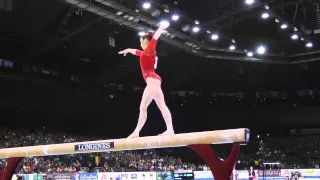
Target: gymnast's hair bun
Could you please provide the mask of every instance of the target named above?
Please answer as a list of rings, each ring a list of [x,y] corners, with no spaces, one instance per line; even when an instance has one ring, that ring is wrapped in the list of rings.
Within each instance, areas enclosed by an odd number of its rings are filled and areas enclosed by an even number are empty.
[[[141,37],[143,40],[146,39],[150,41],[151,41],[154,35],[154,33],[153,32],[149,32],[145,34],[145,35]]]
[[[152,32],[148,32],[146,35],[150,37],[153,37],[154,35],[154,33]]]

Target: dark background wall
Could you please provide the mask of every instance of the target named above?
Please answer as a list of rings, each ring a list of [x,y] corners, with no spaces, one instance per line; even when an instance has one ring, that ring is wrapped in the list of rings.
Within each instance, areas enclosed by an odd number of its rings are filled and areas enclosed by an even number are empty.
[[[103,87],[83,87],[79,84],[61,83],[53,82],[48,80],[42,81],[29,80],[2,76],[0,79],[1,84],[0,93],[0,112],[2,116],[1,126],[32,128],[36,128],[42,125],[46,126],[49,131],[66,131],[75,133],[103,135],[107,137],[123,137],[124,134],[129,134],[135,127],[137,120],[141,93],[133,90],[128,90],[121,91]],[[233,99],[218,99],[207,97],[195,97],[173,98],[167,91],[166,96],[168,105],[172,112],[175,128],[178,133],[185,132],[230,128],[250,127],[254,131],[275,132],[285,128],[289,128],[297,126],[319,126],[320,110],[317,99],[301,100],[292,100],[268,99],[262,103],[259,101],[244,99],[240,101],[237,98]],[[142,134],[145,135],[153,135],[165,131],[165,127],[161,114],[153,102],[149,108],[148,120]]]

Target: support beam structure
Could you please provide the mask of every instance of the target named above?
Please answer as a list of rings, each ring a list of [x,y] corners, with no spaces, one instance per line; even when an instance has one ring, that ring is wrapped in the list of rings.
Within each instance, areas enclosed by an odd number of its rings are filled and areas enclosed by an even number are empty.
[[[277,0],[268,0],[270,1],[266,2],[263,3],[259,1],[259,3],[257,3],[251,6],[245,7],[247,8],[238,7],[228,12],[224,13],[218,17],[215,17],[215,18],[201,24],[202,27],[207,27],[212,26],[221,21],[229,17],[230,16],[240,12],[245,11],[252,10],[252,9],[260,7],[265,5],[270,4],[276,1]]]
[[[155,148],[178,147],[201,144],[215,144],[238,143],[246,143],[249,141],[250,133],[249,129],[242,128],[240,129],[222,130],[201,132],[195,133],[189,133],[179,134],[167,136],[154,136],[135,138],[104,140],[98,141],[82,142],[59,144],[46,145],[34,146],[0,149],[0,158],[25,157],[41,156],[58,155],[67,154],[90,153],[96,152],[117,151],[127,150],[148,149]]]
[[[120,24],[125,27],[139,31],[150,29],[150,27],[154,28],[158,28],[157,21],[149,17],[142,14],[137,15],[136,12],[120,4],[115,1],[109,0],[92,0],[98,3],[92,3],[88,0],[62,0],[62,2],[65,2],[73,6],[76,6],[84,10],[105,18]],[[206,51],[212,51],[229,52],[231,56],[233,53],[240,54],[245,54],[245,52],[236,50],[232,51],[228,49],[219,48],[219,49],[206,45],[191,37],[181,32],[177,31],[173,28],[168,27],[167,31],[171,33],[170,34],[176,36],[173,39],[169,37],[163,36],[160,39],[180,49],[186,50],[188,52],[197,56],[202,57],[218,59],[239,60],[236,56],[230,59],[230,56],[221,55],[217,55],[213,53]],[[239,59],[242,61],[254,61],[259,63],[284,64],[288,64],[287,60],[281,55],[269,54],[264,55],[267,56],[271,56],[265,59],[259,58],[253,59],[249,57],[245,56]],[[116,11],[120,11],[130,16],[136,17],[140,20],[137,22],[131,21],[120,16],[115,13]],[[186,45],[186,42],[192,43],[193,45],[197,45],[200,49],[193,48],[190,46]],[[276,58],[274,57],[283,57],[283,59]]]

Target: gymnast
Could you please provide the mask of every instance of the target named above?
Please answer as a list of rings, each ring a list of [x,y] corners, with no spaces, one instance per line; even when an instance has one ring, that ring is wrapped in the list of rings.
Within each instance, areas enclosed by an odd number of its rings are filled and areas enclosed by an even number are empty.
[[[168,135],[173,135],[174,131],[172,123],[172,118],[171,113],[166,104],[165,101],[163,92],[161,88],[162,79],[159,75],[154,72],[157,66],[158,59],[156,55],[156,48],[157,42],[164,30],[168,28],[169,23],[163,23],[155,33],[149,32],[145,35],[140,38],[140,45],[143,51],[135,49],[126,49],[118,53],[125,56],[129,53],[134,54],[132,55],[140,56],[140,65],[143,77],[147,85],[144,90],[140,106],[140,112],[136,128],[132,134],[127,138],[135,138],[139,137],[140,132],[144,125],[147,119],[147,108],[154,99],[156,103],[161,112],[165,122],[167,130],[159,135],[163,136]]]

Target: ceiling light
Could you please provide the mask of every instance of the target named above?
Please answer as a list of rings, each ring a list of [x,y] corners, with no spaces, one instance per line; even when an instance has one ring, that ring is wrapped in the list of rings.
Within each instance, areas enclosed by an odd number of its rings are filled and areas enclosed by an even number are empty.
[[[298,35],[296,34],[294,34],[294,36],[293,34],[291,38],[294,40],[298,39]]]
[[[294,26],[294,31],[298,31],[299,30],[295,27]]]
[[[149,9],[151,6],[150,2],[144,2],[143,5],[144,10],[145,9]]]
[[[231,42],[233,43],[237,42],[233,39],[231,39]]]
[[[264,13],[260,16],[264,19],[266,19],[270,17],[271,16],[267,13]]]
[[[195,24],[198,25],[201,23],[197,20],[195,20]]]
[[[248,57],[252,57],[253,55],[253,53],[252,52],[248,52],[247,55]]]
[[[173,15],[172,16],[172,20],[177,21],[179,19],[179,15],[175,14]]]
[[[209,30],[205,31],[209,34],[212,32]]]
[[[275,19],[275,22],[278,23],[279,23],[279,19]]]
[[[254,0],[247,0],[244,2],[248,5],[250,5],[254,3],[256,1]]]
[[[235,45],[232,45],[228,48],[231,50],[235,50],[236,49]]]
[[[267,10],[269,10],[271,8],[267,5],[266,5],[263,7]]]
[[[211,37],[212,40],[215,40],[219,39],[219,38],[218,34],[213,34]]]
[[[159,23],[161,26],[169,26],[170,24],[168,21],[164,20]]]
[[[281,29],[285,29],[289,26],[286,24],[282,24],[281,27]]]
[[[308,42],[306,45],[306,47],[310,48],[313,47],[313,43],[312,42]]]
[[[264,54],[266,52],[266,48],[263,46],[259,46],[257,49],[257,53],[260,54]]]
[[[145,34],[145,32],[139,32],[138,35],[140,36],[144,36]]]
[[[193,29],[193,32],[199,32],[200,30],[201,29],[197,26],[193,27],[192,31]]]

